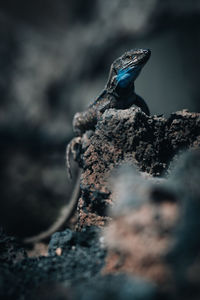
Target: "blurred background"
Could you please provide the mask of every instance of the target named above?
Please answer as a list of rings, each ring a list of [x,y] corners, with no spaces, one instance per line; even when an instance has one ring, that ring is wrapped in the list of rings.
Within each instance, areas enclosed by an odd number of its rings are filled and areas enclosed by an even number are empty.
[[[152,56],[136,83],[136,92],[146,100],[152,114],[163,114],[167,117],[171,112],[185,108],[195,112],[200,110],[199,80],[200,58],[200,0],[117,0],[113,1],[101,0],[44,0],[16,1],[6,0],[0,2],[0,155],[0,187],[1,191],[0,224],[8,233],[23,237],[33,235],[48,228],[58,217],[63,207],[67,204],[74,183],[67,179],[65,167],[65,147],[73,136],[72,127],[72,119],[75,112],[83,110],[95,99],[104,87],[112,61],[128,49],[141,47],[152,49]]]

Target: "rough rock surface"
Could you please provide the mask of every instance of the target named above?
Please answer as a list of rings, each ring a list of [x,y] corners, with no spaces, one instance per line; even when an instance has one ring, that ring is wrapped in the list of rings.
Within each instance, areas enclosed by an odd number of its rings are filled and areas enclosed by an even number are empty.
[[[77,159],[80,165],[83,169],[81,180],[81,197],[78,204],[79,214],[79,221],[78,226],[80,230],[84,226],[96,225],[101,226],[110,218],[106,214],[106,210],[112,202],[111,190],[109,187],[109,177],[112,170],[124,163],[127,163],[138,166],[139,170],[147,173],[153,176],[162,176],[167,170],[170,162],[175,155],[189,148],[198,148],[200,144],[200,113],[191,113],[185,110],[174,113],[167,119],[162,116],[148,116],[135,106],[125,110],[117,110],[113,109],[107,110],[99,121],[94,132],[88,132],[84,135],[80,144],[80,154]]]

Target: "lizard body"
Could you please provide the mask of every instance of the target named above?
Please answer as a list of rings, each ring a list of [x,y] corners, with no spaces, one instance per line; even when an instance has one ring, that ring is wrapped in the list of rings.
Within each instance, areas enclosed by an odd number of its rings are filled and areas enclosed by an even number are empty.
[[[142,49],[138,49],[136,50],[131,50],[126,52],[120,57],[115,60],[111,66],[107,84],[102,92],[96,100],[90,105],[86,111],[80,113],[76,113],[73,120],[73,128],[76,135],[81,136],[85,131],[94,129],[96,124],[98,120],[105,110],[110,109],[108,108],[124,109],[128,108],[134,104],[140,107],[145,113],[149,115],[149,110],[147,105],[143,99],[135,93],[135,89],[134,84],[135,80],[139,75],[141,70],[148,60],[151,54],[150,50]]]
[[[126,109],[134,105],[139,107],[148,115],[150,114],[149,109],[147,105],[143,99],[135,93],[134,83],[136,79],[140,73],[143,67],[146,63],[150,57],[151,53],[150,49],[138,49],[132,50],[126,52],[112,63],[107,83],[104,89],[94,102],[90,105],[86,111],[76,113],[73,120],[73,130],[77,136],[68,144],[66,151],[66,163],[68,174],[71,179],[70,156],[71,151],[75,159],[76,155],[76,145],[81,144],[81,138],[86,131],[90,130],[94,130],[97,123],[102,114],[108,109],[112,108],[119,109]]]

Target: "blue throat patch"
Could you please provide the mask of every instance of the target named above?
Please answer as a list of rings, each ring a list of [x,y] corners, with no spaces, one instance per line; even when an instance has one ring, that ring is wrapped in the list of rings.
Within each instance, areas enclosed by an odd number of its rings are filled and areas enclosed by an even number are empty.
[[[121,88],[125,88],[129,85],[131,81],[136,79],[139,74],[141,69],[140,67],[134,67],[130,68],[132,67],[125,69],[120,69],[119,71],[116,79],[118,84]]]

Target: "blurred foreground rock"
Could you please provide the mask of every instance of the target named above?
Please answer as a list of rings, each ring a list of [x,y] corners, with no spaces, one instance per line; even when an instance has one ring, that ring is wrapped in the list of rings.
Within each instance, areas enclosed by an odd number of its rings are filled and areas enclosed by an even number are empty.
[[[107,263],[104,272],[124,272],[137,275],[156,282],[162,285],[167,282],[169,284],[171,277],[171,272],[163,258],[167,250],[173,245],[173,232],[176,226],[177,220],[179,216],[179,211],[175,196],[168,191],[162,191],[162,184],[154,179],[145,178],[134,170],[127,167],[121,170],[116,178],[114,186],[113,197],[114,204],[111,213],[113,219],[108,226],[105,233],[105,240],[110,250],[107,259]]]
[[[134,275],[140,276],[153,282],[158,284],[159,288],[172,295],[177,299],[196,299],[200,296],[199,279],[200,262],[199,260],[200,242],[198,231],[200,224],[200,191],[198,181],[200,173],[200,149],[183,156],[181,156],[169,177],[158,182],[156,179],[143,178],[136,170],[131,168],[123,169],[116,179],[114,187],[114,197],[115,203],[111,209],[111,213],[113,220],[109,225],[104,234],[108,252],[104,273],[119,273],[123,272]]]

